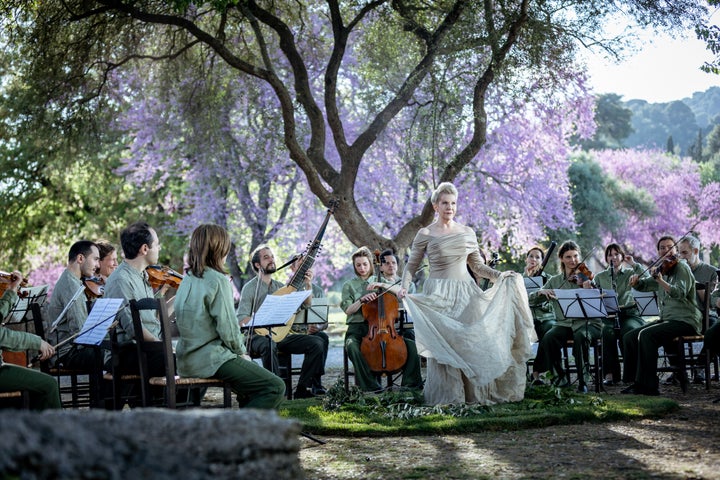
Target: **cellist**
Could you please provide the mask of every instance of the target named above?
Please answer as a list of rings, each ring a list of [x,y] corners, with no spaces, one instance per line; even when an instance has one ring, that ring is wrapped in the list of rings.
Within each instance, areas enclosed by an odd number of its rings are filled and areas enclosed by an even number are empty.
[[[361,351],[362,340],[368,334],[368,321],[363,317],[362,308],[363,304],[374,301],[378,298],[377,293],[369,291],[374,270],[373,263],[374,254],[366,247],[362,247],[353,253],[352,258],[353,266],[356,276],[343,285],[341,303],[341,307],[346,314],[348,327],[346,332],[344,344],[349,358],[353,364],[356,380],[359,386],[363,391],[374,392],[381,391],[382,388],[376,376],[370,369]],[[407,361],[403,369],[402,386],[415,389],[421,389],[423,384],[421,374],[419,358],[414,341],[404,338],[407,349]]]

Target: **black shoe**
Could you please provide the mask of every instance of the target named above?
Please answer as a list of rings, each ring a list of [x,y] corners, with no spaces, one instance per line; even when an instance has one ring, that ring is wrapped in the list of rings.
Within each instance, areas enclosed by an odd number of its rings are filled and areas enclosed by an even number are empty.
[[[539,378],[537,378],[533,380],[532,379],[531,386],[543,386],[547,384],[542,380]]]
[[[620,391],[621,394],[639,394],[638,387],[634,384],[631,385],[625,388]]]
[[[706,383],[706,379],[704,375],[705,374],[694,375],[692,383],[695,384],[699,384],[701,385]]]
[[[579,385],[577,389],[578,393],[588,393],[588,389],[586,385]]]
[[[325,387],[321,385],[313,385],[311,388],[311,393],[316,396],[321,395],[325,395],[327,392]]]
[[[315,397],[309,388],[297,388],[293,396],[293,399],[313,398]]]
[[[617,383],[613,381],[615,380],[610,379],[607,379],[603,380],[603,385],[608,386],[615,386],[616,384]]]
[[[670,376],[666,378],[663,382],[664,385],[676,385],[679,383],[678,382],[674,374],[671,374]]]

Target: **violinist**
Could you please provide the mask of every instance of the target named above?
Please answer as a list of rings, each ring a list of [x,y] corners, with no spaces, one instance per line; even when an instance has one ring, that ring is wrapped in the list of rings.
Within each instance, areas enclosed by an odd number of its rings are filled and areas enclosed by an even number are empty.
[[[539,341],[544,337],[544,335],[555,325],[556,320],[551,301],[545,301],[531,306],[531,312],[533,316],[534,328]],[[530,249],[526,254],[526,264],[522,276],[531,278],[536,276],[540,276],[544,285],[551,276],[544,271],[540,271],[545,257],[545,251],[541,248],[536,246]]]
[[[363,391],[374,392],[383,390],[377,377],[371,370],[361,351],[361,346],[363,339],[368,333],[368,323],[362,312],[362,304],[377,300],[378,296],[374,291],[369,291],[372,287],[371,283],[374,272],[374,254],[366,247],[361,247],[352,254],[353,268],[356,276],[344,284],[342,290],[341,307],[347,316],[347,328],[344,343],[349,359],[353,363],[356,381]],[[422,379],[419,358],[414,341],[404,338],[407,349],[407,361],[403,368],[402,385],[409,388],[422,389]],[[400,290],[399,285],[393,288],[394,293]]]
[[[117,252],[115,246],[108,242],[100,239],[96,244],[98,248],[100,258],[98,267],[96,270],[95,274],[105,282],[110,275],[118,266]]]
[[[594,280],[599,289],[613,290],[616,292],[619,311],[614,319],[610,318],[603,320],[603,332],[602,336],[603,354],[603,370],[605,374],[604,384],[610,386],[620,382],[621,376],[620,365],[618,357],[618,339],[620,343],[620,348],[623,353],[622,337],[628,332],[645,324],[641,316],[636,303],[632,295],[632,290],[629,284],[630,277],[634,274],[643,274],[643,267],[634,261],[632,255],[626,255],[621,246],[616,243],[609,243],[605,249],[605,259],[608,265],[607,269],[595,275]]]
[[[13,330],[0,325],[0,392],[8,392],[20,390],[28,390],[30,394],[30,407],[37,410],[61,408],[61,404],[58,384],[55,378],[39,371],[11,364],[4,364],[2,360],[2,349],[17,351],[36,349],[40,351],[40,360],[49,360],[55,353],[55,348],[35,334]],[[0,320],[4,320],[18,300],[17,290],[23,278],[21,273],[16,271],[12,273],[14,279],[0,299]]]
[[[587,379],[589,375],[587,368],[589,348],[591,340],[600,338],[602,329],[602,323],[601,319],[566,318],[556,298],[554,289],[565,289],[592,288],[592,278],[588,278],[588,272],[580,260],[580,249],[574,241],[566,241],[560,247],[558,252],[561,273],[550,278],[541,290],[529,294],[529,300],[531,307],[551,299],[557,322],[545,335],[539,343],[537,354],[533,366],[533,384],[543,384],[539,374],[553,369],[558,374],[557,385],[564,385],[569,384],[561,364],[562,354],[562,349],[568,340],[573,340],[573,356],[576,362],[579,374],[578,391],[582,393],[587,392]],[[583,270],[587,273],[579,274],[578,270]]]
[[[677,244],[679,258],[684,259],[690,267],[696,282],[700,284],[710,284],[712,288],[718,282],[717,268],[700,260],[700,250],[701,244],[699,239],[692,235],[685,235]],[[693,383],[700,384],[705,384],[704,371],[696,368],[693,372]],[[709,313],[709,324],[714,325],[717,321],[717,314],[715,308],[711,307]],[[696,290],[696,299],[698,306],[702,305],[704,300],[705,290]]]
[[[301,371],[293,398],[297,399],[315,397],[312,392],[313,380],[317,380],[322,374],[324,367],[323,341],[319,336],[296,334],[291,331],[287,336],[277,343],[268,337],[248,333],[251,339],[248,350],[251,356],[262,358],[263,366],[279,376],[279,369],[277,353],[282,352],[289,354],[304,354]],[[243,286],[236,314],[241,326],[248,326],[252,320],[252,314],[264,303],[265,298],[285,286],[282,282],[276,280],[271,277],[277,270],[274,254],[268,245],[260,245],[251,254],[250,263],[257,275]],[[305,276],[304,285],[306,290],[312,289],[313,271],[308,269]]]
[[[70,248],[66,267],[54,287],[49,302],[46,319],[51,324],[55,322],[66,307],[67,309],[54,328],[46,328],[46,338],[57,344],[79,333],[88,315],[88,309],[85,294],[78,295],[79,291],[85,292],[84,279],[92,277],[95,273],[99,260],[99,252],[96,244],[87,240],[82,240],[74,243]],[[56,364],[65,368],[91,371],[98,368],[100,362],[97,349],[67,342],[59,347],[57,353]]]
[[[129,301],[163,296],[167,288],[160,289],[156,294],[149,283],[146,268],[157,263],[161,247],[156,231],[145,222],[139,221],[128,226],[121,233],[120,237],[124,260],[106,280],[104,298],[123,298],[126,302],[116,316],[119,323],[117,329],[118,341],[121,345],[130,344],[137,335],[142,335],[146,341],[159,341],[161,329],[160,323],[154,312],[150,310],[140,312],[143,327],[142,332],[135,332],[130,311]],[[138,358],[134,348],[123,348],[121,351],[119,365],[122,374],[137,374],[139,370]],[[148,352],[148,367],[150,376],[164,376],[165,372],[163,355],[159,348],[157,352]],[[111,370],[109,351],[105,357],[106,370]]]
[[[659,395],[657,372],[658,349],[661,345],[667,351],[672,351],[677,347],[672,340],[679,336],[699,335],[701,327],[701,313],[697,307],[695,281],[691,270],[686,261],[677,258],[675,248],[676,243],[672,237],[664,236],[656,243],[660,259],[660,266],[651,277],[640,278],[637,274],[632,275],[629,281],[629,285],[639,291],[657,291],[660,320],[629,331],[623,336],[624,352],[624,363],[623,382],[632,384],[621,393],[651,395]]]

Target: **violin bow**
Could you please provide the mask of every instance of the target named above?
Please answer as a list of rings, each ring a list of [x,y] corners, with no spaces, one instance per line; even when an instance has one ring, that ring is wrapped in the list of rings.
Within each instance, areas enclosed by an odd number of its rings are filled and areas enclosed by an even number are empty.
[[[653,261],[641,274],[639,274],[638,278],[642,278],[650,269],[656,266],[660,262],[668,256],[672,250],[674,248],[688,235],[692,233],[692,230],[690,230],[676,240],[670,248],[667,253]]]

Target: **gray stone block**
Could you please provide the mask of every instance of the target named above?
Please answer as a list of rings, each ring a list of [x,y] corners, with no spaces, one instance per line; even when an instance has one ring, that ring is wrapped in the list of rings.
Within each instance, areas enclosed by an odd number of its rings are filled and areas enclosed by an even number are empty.
[[[270,479],[275,480],[304,478],[298,459],[300,426],[297,422],[280,418],[275,411],[200,409],[177,411],[158,409],[138,409],[118,412],[88,410],[35,412],[25,411],[0,411],[0,429],[3,446],[0,450],[0,478],[45,479],[117,479],[140,478],[184,480],[201,479]]]

